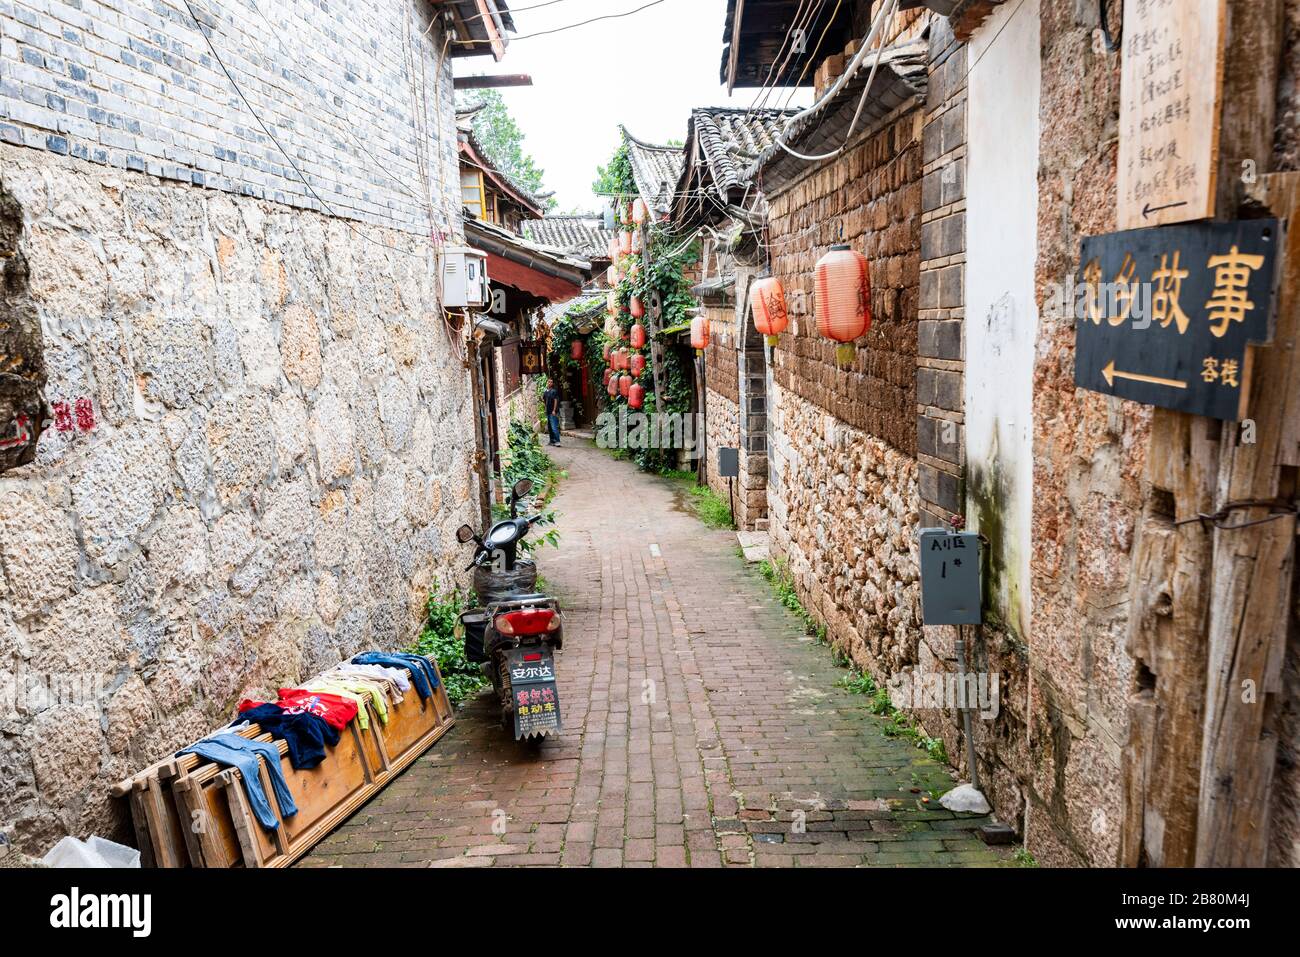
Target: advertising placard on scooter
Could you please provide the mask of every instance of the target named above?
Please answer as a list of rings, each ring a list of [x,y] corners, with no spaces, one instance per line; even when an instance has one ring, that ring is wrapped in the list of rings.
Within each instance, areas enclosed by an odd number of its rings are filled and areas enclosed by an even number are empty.
[[[561,719],[553,656],[550,648],[516,648],[507,654],[506,658],[514,704],[516,741],[526,737],[558,733],[561,729]]]

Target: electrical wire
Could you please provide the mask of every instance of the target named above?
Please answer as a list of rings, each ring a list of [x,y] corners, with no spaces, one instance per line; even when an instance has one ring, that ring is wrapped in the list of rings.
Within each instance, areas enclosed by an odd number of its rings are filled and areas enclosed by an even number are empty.
[[[881,177],[921,139],[918,132],[894,154],[891,158],[878,168],[872,178],[864,182],[853,196],[845,199],[838,214],[842,216],[847,209],[863,197],[878,184]],[[969,64],[953,87],[959,87],[966,83],[969,77],[982,60],[996,44],[1001,35],[1015,18],[1024,4],[1024,0],[1020,0],[1016,7],[999,28],[985,48],[975,60]],[[774,242],[759,241],[760,245],[769,250],[779,246],[797,242],[801,239],[801,234],[796,234]],[[807,228],[816,228],[818,224],[814,223]],[[760,173],[760,198],[761,196],[761,170]]]
[[[323,200],[281,143],[270,131],[249,101],[225,64],[211,39],[198,18],[189,0],[183,1],[196,27],[203,37],[213,57],[237,94],[264,133],[279,150],[311,195],[330,216],[340,219],[358,236],[375,245],[413,257],[419,255],[412,250],[405,249],[373,238],[360,231],[351,220],[334,212],[333,208]]]
[[[899,0],[886,0],[864,43],[863,48],[843,74],[819,102],[790,120],[785,129],[776,139],[776,144],[792,156],[806,161],[815,162],[834,158],[842,154],[851,140],[870,93],[884,49],[883,28],[885,21],[892,17],[898,6]],[[797,152],[785,143],[784,137],[796,122],[812,114],[823,105],[829,102],[855,75],[874,39],[876,40],[875,54],[869,74],[843,144],[831,153],[808,155]]]
[[[574,23],[559,27],[529,34],[517,35],[509,38],[509,42],[513,43],[520,40],[556,34],[601,21],[628,17],[647,9],[665,2],[665,0],[652,0],[642,6],[625,12],[594,17]],[[473,45],[473,41],[461,40],[454,40],[458,45]]]

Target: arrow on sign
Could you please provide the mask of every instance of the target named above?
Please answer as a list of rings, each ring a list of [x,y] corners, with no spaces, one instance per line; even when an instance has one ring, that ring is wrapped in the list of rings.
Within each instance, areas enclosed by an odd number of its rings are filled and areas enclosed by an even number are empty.
[[[1109,387],[1114,387],[1114,379],[1118,378],[1166,386],[1185,390],[1189,385],[1184,381],[1176,380],[1134,373],[1116,371],[1114,359],[1101,371]]]
[[[1144,206],[1143,213],[1143,218],[1146,219],[1153,213],[1168,209],[1187,205],[1186,201],[1179,202],[1153,207],[1148,203]]]

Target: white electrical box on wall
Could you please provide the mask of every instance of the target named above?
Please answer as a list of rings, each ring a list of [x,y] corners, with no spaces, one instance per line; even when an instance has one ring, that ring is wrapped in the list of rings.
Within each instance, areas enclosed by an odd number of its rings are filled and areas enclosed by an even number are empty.
[[[487,268],[487,253],[468,247],[449,247],[444,251],[442,271],[443,303],[444,308],[464,308],[483,309],[489,305],[491,298]]]

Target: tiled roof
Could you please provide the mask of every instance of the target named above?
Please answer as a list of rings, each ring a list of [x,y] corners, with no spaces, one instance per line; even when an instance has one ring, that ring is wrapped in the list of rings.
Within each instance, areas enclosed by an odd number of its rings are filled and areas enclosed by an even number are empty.
[[[636,184],[641,197],[656,213],[662,215],[667,213],[671,204],[673,191],[684,166],[684,154],[681,147],[650,144],[637,139],[630,134],[625,127],[620,127],[626,142]]]
[[[603,216],[586,215],[566,216],[558,215],[524,221],[522,225],[524,235],[530,241],[590,260],[605,260],[609,258],[608,249],[612,231],[604,229]]]
[[[864,103],[854,134],[858,136],[874,127],[906,104],[923,100],[927,89],[927,42],[920,40],[901,43],[884,50],[870,90],[863,102],[863,93],[870,71],[870,56],[855,75],[832,97],[818,104],[815,110],[794,123],[785,139],[785,143],[801,153],[813,155],[829,152],[843,145],[859,103]],[[748,177],[763,171],[764,190],[770,196],[810,166],[809,162],[791,155],[773,143],[741,175]]]
[[[716,188],[722,193],[748,182],[747,170],[762,153],[773,146],[776,138],[787,122],[799,110],[712,108],[700,108],[692,111],[688,136],[694,136],[708,165]]]

